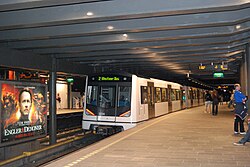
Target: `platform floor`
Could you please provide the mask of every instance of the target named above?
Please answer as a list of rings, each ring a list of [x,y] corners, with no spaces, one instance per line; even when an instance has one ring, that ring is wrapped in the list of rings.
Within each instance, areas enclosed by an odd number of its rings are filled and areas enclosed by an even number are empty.
[[[180,166],[185,167],[250,167],[250,143],[248,143],[244,146],[234,146],[232,143],[239,140],[242,136],[240,135],[237,136],[233,135],[233,113],[225,106],[219,106],[219,113],[217,116],[213,116],[204,112],[204,106],[185,110],[169,114],[146,122],[139,125],[134,128],[110,137],[92,145],[71,154],[67,155],[45,165],[47,167],[101,167],[176,167]]]

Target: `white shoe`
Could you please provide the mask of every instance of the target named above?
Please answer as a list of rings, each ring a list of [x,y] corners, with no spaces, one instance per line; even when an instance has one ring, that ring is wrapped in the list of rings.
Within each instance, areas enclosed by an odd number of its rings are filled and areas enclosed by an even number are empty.
[[[240,132],[241,135],[245,135],[247,133],[245,132]]]
[[[234,134],[236,135],[240,133],[235,131]]]

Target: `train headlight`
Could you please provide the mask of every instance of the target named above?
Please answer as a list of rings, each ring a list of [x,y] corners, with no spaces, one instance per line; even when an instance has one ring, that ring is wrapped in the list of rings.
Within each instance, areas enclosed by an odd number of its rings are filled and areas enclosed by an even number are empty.
[[[131,111],[130,110],[128,111],[123,113],[118,116],[120,117],[129,117],[131,115]]]
[[[85,114],[89,116],[95,116],[95,114],[91,111],[88,109],[86,109]]]

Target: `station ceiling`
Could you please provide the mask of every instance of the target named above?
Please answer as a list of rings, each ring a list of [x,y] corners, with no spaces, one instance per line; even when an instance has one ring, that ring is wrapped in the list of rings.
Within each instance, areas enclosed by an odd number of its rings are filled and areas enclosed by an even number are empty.
[[[218,82],[233,83],[238,81],[240,66],[250,40],[250,0],[208,0],[204,1],[194,0],[98,0],[0,0],[0,37],[1,57],[8,56],[5,49],[13,51],[22,59],[22,54],[31,53],[31,57],[40,59],[53,57],[60,61],[64,61],[67,67],[67,62],[81,68],[84,73],[88,75],[93,73],[113,70],[124,71],[134,74],[168,80],[185,80],[187,75],[203,82],[215,84]],[[223,80],[213,79],[213,72],[224,72]],[[199,65],[205,67],[205,69],[199,69]],[[221,69],[221,64],[228,69]]]

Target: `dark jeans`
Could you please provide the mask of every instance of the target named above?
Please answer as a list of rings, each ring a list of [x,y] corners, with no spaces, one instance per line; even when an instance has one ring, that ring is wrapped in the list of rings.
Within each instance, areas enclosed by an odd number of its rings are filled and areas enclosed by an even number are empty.
[[[244,123],[243,125],[244,121],[245,120],[243,120],[238,116],[236,114],[234,122],[234,131],[237,132],[238,132],[238,123],[240,126],[240,132],[245,132],[244,127]]]
[[[214,104],[213,102],[212,111],[212,115],[217,115],[218,113],[218,104]]]
[[[250,138],[250,123],[248,123],[248,129],[246,135],[238,142],[241,143],[246,144],[244,143],[249,142]]]

